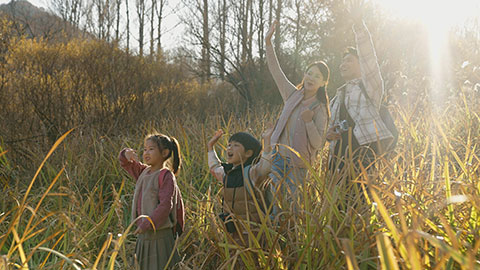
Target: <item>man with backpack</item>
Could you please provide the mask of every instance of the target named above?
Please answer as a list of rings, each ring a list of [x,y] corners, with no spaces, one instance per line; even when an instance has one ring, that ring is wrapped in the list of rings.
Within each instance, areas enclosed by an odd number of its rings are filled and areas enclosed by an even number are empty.
[[[396,141],[397,133],[394,123],[388,111],[382,104],[384,90],[384,86],[374,47],[368,29],[359,15],[353,27],[357,48],[350,47],[346,49],[340,68],[341,77],[347,82],[338,89],[336,95],[331,103],[331,118],[326,138],[330,143],[329,169],[333,171],[343,168],[347,160],[352,160],[355,165],[362,165],[367,168],[376,158],[394,145]]]

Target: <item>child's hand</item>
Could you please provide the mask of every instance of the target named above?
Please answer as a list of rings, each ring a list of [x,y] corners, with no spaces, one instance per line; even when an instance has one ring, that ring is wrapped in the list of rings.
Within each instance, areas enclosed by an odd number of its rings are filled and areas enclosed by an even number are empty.
[[[124,154],[126,159],[130,162],[138,162],[138,156],[135,151],[135,150],[129,148],[125,150]]]
[[[279,21],[275,20],[270,27],[270,28],[265,37],[266,44],[269,45],[271,44],[271,41],[274,31],[275,33],[276,27],[278,24],[278,22]]]
[[[265,130],[262,134],[262,137],[264,141],[264,151],[266,152],[270,152],[271,150],[271,137],[273,133],[274,129],[273,123],[272,125],[271,123],[267,125]]]
[[[271,123],[267,125],[266,128],[262,134],[262,138],[265,140],[270,140],[271,137],[273,133],[274,129],[273,123],[272,125]]]
[[[212,151],[213,150],[213,146],[216,144],[220,137],[224,134],[223,130],[220,129],[216,131],[214,135],[210,140],[207,145],[208,151]]]
[[[143,230],[139,227],[137,227],[137,228],[134,232],[133,234],[137,235],[140,234],[144,233],[146,231]]]

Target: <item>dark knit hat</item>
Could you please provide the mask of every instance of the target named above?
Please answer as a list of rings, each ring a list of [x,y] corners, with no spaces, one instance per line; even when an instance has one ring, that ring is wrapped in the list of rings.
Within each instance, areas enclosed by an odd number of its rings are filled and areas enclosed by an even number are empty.
[[[245,149],[245,151],[251,150],[253,151],[253,155],[249,158],[247,160],[244,165],[248,165],[255,161],[259,155],[262,149],[261,143],[254,137],[250,134],[246,132],[239,132],[234,134],[230,137],[229,142],[234,141],[240,143]]]

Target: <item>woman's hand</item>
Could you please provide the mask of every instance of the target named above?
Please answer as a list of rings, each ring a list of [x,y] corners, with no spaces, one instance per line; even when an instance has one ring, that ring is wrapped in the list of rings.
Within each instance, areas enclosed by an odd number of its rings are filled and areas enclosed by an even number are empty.
[[[267,45],[271,45],[272,44],[271,40],[274,32],[275,32],[277,24],[279,23],[277,22],[279,21],[275,20],[270,27],[270,28],[265,37],[265,40]]]
[[[301,117],[305,123],[311,122],[313,120],[314,112],[312,110],[308,109],[307,109],[301,113]]]
[[[207,147],[208,151],[212,151],[214,146],[222,135],[224,134],[223,130],[220,129],[216,131],[214,135],[207,144]]]
[[[327,130],[326,139],[329,141],[335,141],[340,139],[342,135],[335,130],[340,126],[336,125],[332,127],[331,127]]]
[[[138,156],[136,152],[135,151],[135,150],[129,148],[125,150],[124,154],[125,158],[129,161],[127,162],[138,162]]]

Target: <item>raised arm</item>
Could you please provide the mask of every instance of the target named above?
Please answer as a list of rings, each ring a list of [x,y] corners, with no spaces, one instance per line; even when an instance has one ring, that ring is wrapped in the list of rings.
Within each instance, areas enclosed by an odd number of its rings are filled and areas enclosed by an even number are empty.
[[[362,76],[362,80],[365,86],[365,89],[370,99],[378,107],[380,107],[381,102],[384,91],[384,86],[382,77],[375,50],[371,36],[364,22],[361,20],[353,25],[359,60]]]
[[[219,138],[223,135],[223,131],[221,130],[217,130],[213,137],[211,139],[207,144],[208,156],[208,161],[209,169],[213,176],[219,181],[223,183],[223,179],[225,175],[225,172],[223,168],[220,163],[220,161],[214,149],[214,146],[217,142]]]
[[[275,21],[271,26],[265,37],[266,45],[266,54],[267,64],[270,72],[277,86],[284,101],[295,91],[295,87],[288,79],[281,68],[272,43],[272,36],[276,29],[277,21]]]
[[[127,171],[135,180],[138,180],[138,178],[143,171],[143,170],[148,166],[138,161],[138,157],[134,150],[129,148],[126,148],[121,150],[119,154],[119,159],[121,167]]]
[[[270,139],[273,132],[273,124],[266,129],[262,135],[264,143],[264,149],[261,157],[258,163],[253,165],[250,170],[250,178],[255,186],[259,186],[268,176],[271,171],[272,164],[271,159],[272,154],[271,151],[272,150],[271,145],[271,141]]]

